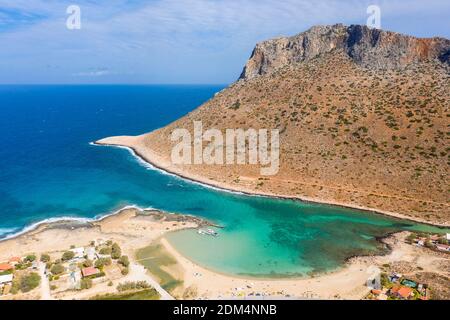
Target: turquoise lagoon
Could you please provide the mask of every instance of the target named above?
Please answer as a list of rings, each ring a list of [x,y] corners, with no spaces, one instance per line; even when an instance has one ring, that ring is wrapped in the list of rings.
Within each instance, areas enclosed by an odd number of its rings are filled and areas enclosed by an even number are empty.
[[[220,191],[189,182],[154,169],[138,160],[128,150],[106,147],[94,146],[89,143],[107,136],[141,134],[165,125],[189,112],[221,90],[222,86],[0,86],[0,234],[0,238],[7,238],[41,221],[65,217],[91,219],[114,212],[128,205],[135,205],[144,208],[150,207],[177,213],[191,214],[211,220],[223,226],[217,238],[201,235],[190,229],[168,235],[168,239],[180,252],[194,261],[217,271],[242,275],[279,277],[303,275],[337,269],[349,256],[379,253],[384,250],[377,238],[401,230],[444,231],[437,228],[351,209],[286,200],[247,196]]]

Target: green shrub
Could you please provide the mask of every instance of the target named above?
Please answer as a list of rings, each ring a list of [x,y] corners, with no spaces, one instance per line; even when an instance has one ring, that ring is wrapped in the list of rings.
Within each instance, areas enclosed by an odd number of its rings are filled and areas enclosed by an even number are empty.
[[[110,255],[111,253],[111,248],[109,247],[104,247],[100,249],[99,253],[103,255]]]
[[[47,254],[42,254],[40,258],[40,261],[44,263],[47,263],[51,260],[49,255]]]
[[[109,258],[101,258],[95,261],[95,267],[98,268],[103,268],[105,266],[111,265],[111,259]]]
[[[125,267],[128,267],[130,263],[129,262],[128,256],[124,255],[121,257],[120,258],[118,262]]]
[[[74,258],[75,255],[73,251],[67,251],[63,253],[62,257],[62,261],[68,261]]]
[[[152,286],[145,281],[138,281],[136,282],[128,282],[122,283],[117,286],[117,290],[120,292],[131,290],[146,289],[150,288]]]
[[[81,290],[88,289],[92,287],[92,280],[88,278],[85,278],[81,280],[80,286]]]
[[[65,270],[64,266],[60,264],[54,264],[51,269],[52,270],[50,270],[52,274],[57,275],[62,274]]]
[[[111,251],[111,257],[114,259],[118,259],[120,258],[122,254],[121,255],[121,250],[120,246],[116,243],[115,242],[112,246]]]
[[[93,264],[92,260],[87,259],[82,263],[82,267],[92,267],[93,265]]]
[[[25,275],[20,278],[20,290],[25,293],[30,291],[34,289],[39,286],[41,278],[37,273],[32,272],[32,273]]]
[[[34,255],[27,255],[24,260],[24,262],[32,262],[36,260],[36,256]]]

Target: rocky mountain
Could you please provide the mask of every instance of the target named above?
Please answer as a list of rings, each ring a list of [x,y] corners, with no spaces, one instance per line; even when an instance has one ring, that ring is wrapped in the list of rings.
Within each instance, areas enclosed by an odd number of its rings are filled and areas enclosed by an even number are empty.
[[[370,29],[366,26],[354,25],[348,27],[341,24],[330,26],[315,26],[307,31],[294,36],[274,39],[257,44],[239,79],[250,79],[256,76],[270,73],[284,66],[302,62],[307,62],[316,57],[335,50],[342,50],[355,63],[366,68],[387,69],[401,69],[413,62],[422,62],[435,59],[450,65],[450,40],[442,38],[421,39],[392,32],[375,29]]]
[[[450,89],[449,40],[440,38],[420,39],[387,31],[373,30],[360,26],[335,25],[314,27],[296,36],[265,41],[256,46],[239,80],[184,117],[163,128],[136,138],[143,151],[148,150],[159,166],[196,180],[235,190],[292,197],[328,203],[371,209],[418,220],[450,225],[449,181],[450,149],[449,145]],[[280,129],[280,170],[275,176],[261,176],[259,165],[170,165],[172,147],[171,134],[175,128],[184,128],[193,131],[193,121],[202,121],[204,129],[215,128],[223,132],[229,128]]]

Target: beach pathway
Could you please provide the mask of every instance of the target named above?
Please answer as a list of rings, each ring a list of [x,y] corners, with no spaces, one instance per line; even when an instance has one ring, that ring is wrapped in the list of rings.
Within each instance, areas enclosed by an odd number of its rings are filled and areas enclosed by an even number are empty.
[[[45,272],[46,267],[45,263],[41,262],[39,262],[39,274],[41,278],[41,283],[40,287],[41,293],[41,300],[53,300],[53,299],[50,292],[50,287],[48,278]]]
[[[165,289],[160,286],[158,282],[153,279],[152,277],[147,274],[147,271],[144,266],[141,265],[136,263],[130,263],[130,272],[126,279],[129,281],[146,281],[160,294],[161,298],[161,300],[175,300]]]

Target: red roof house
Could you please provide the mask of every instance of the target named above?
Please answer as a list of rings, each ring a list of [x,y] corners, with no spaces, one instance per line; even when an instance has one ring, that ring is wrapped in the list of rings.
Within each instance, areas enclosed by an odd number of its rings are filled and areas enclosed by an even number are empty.
[[[412,295],[413,291],[413,289],[409,287],[401,286],[396,286],[391,289],[391,293],[395,295],[400,298],[407,299]]]
[[[0,272],[5,271],[7,271],[13,269],[13,266],[7,263],[0,263]]]
[[[372,294],[378,295],[382,293],[382,291],[381,290],[373,289],[371,291]]]
[[[83,277],[86,277],[98,274],[99,273],[100,273],[99,269],[98,269],[94,267],[87,267],[82,269],[82,273]]]

